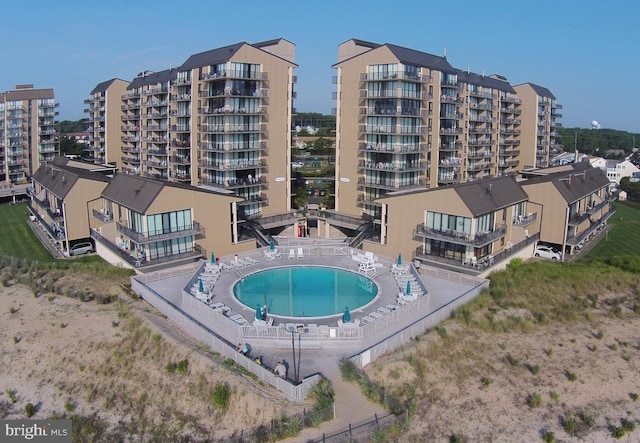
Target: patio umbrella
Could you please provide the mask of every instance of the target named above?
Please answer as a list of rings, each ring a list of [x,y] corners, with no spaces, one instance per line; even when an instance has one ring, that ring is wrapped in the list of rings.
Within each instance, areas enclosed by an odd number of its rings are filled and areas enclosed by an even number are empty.
[[[272,252],[275,248],[275,246],[273,238],[272,240],[271,238],[269,244],[269,248]]]
[[[345,307],[345,310],[343,314],[343,319],[341,320],[346,323],[351,322],[351,315],[348,307]]]
[[[199,292],[204,292],[204,287],[203,283],[202,278],[199,278]]]
[[[256,307],[256,311],[255,316],[256,320],[263,320],[261,308],[259,304]]]
[[[406,293],[407,295],[411,295],[411,285],[410,281],[407,281]]]
[[[400,253],[398,254],[397,263],[398,265],[402,265],[402,254]]]
[[[211,263],[214,264],[215,264],[215,256],[213,252],[211,254]]]

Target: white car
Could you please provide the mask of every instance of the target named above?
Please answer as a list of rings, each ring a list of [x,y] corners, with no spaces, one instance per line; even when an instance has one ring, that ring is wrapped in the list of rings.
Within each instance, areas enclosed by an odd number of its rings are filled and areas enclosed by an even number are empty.
[[[544,258],[555,260],[562,260],[562,256],[561,256],[560,252],[553,248],[548,246],[538,245],[535,250],[534,255],[535,257]]]
[[[81,242],[83,243],[78,243],[74,245],[70,248],[69,253],[72,256],[87,254],[92,253],[94,250],[93,245],[89,242]]]
[[[298,162],[292,162],[291,165],[294,168],[301,168],[305,165],[304,164],[303,162],[296,161]]]

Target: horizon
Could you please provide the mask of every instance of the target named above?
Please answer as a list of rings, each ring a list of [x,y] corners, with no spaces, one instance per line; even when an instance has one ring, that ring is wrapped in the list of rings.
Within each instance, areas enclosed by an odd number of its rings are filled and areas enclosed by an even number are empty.
[[[172,13],[175,3],[159,0],[150,5],[115,0],[106,4],[83,3],[66,0],[54,3],[37,0],[25,0],[19,4],[3,4],[0,8],[6,35],[21,34],[15,45],[3,47],[4,58],[11,61],[11,69],[3,72],[0,91],[13,90],[17,84],[33,84],[36,89],[53,88],[59,107],[59,120],[77,120],[86,118],[84,101],[97,84],[113,78],[131,81],[143,70],[160,71],[181,65],[190,55],[244,41],[251,44],[278,38],[286,39],[296,45],[297,82],[294,106],[298,111],[332,115],[335,70],[331,66],[337,62],[338,44],[353,38],[381,44],[388,43],[436,55],[445,55],[454,68],[479,73],[504,75],[511,85],[533,83],[549,89],[563,108],[559,121],[564,127],[590,128],[592,121],[597,120],[602,128],[640,133],[640,122],[633,107],[640,99],[639,89],[605,81],[610,78],[633,79],[640,62],[629,55],[634,53],[634,18],[640,14],[640,5],[628,0],[608,4],[574,0],[515,4],[502,0],[494,0],[477,7],[477,3],[466,0],[451,4],[426,5],[402,0],[392,4],[376,0],[365,3],[329,1],[311,6],[276,0],[268,3],[247,0],[237,12],[228,4],[218,5],[199,0],[188,10],[197,12],[183,17]],[[145,21],[128,30],[126,24],[131,16]],[[386,23],[379,19],[386,8],[395,21]],[[51,17],[56,19],[56,29],[51,26]],[[233,20],[235,11],[240,19]]]

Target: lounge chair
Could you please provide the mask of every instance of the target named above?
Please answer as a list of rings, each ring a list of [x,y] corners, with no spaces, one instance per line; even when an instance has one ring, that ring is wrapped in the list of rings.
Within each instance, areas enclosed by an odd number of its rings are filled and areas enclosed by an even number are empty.
[[[298,248],[297,257],[299,259],[304,259],[303,248]]]
[[[245,260],[246,261],[251,265],[254,265],[259,263],[259,261],[258,260],[253,258],[254,257],[246,257]]]
[[[295,250],[293,249],[291,249],[288,256],[288,259],[295,259]]]
[[[228,264],[220,262],[220,266],[221,270],[225,271],[229,271],[234,269],[233,267]]]

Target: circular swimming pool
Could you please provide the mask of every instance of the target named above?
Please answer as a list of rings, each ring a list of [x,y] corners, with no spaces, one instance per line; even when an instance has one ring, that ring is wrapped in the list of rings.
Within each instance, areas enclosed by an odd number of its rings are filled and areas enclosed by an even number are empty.
[[[236,283],[233,290],[235,296],[241,303],[253,309],[266,303],[269,314],[289,317],[320,317],[343,313],[346,306],[351,310],[359,308],[371,302],[378,293],[377,285],[370,279],[357,273],[336,268],[315,266],[289,266],[260,271],[246,276]]]

